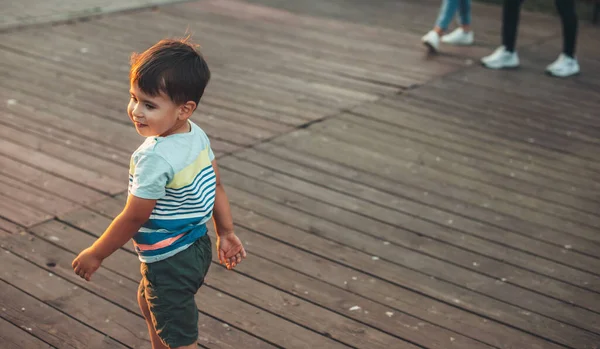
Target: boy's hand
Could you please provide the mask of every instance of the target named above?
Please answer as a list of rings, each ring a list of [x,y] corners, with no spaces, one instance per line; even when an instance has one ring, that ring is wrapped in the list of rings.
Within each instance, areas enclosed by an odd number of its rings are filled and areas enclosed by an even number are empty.
[[[97,256],[91,247],[82,251],[72,262],[72,266],[76,274],[83,278],[89,282],[92,275],[101,265],[102,259]]]
[[[234,233],[230,233],[222,236],[217,236],[217,249],[220,263],[222,264],[225,263],[226,267],[231,270],[233,268],[242,261],[243,258],[246,258],[246,252],[240,240]]]

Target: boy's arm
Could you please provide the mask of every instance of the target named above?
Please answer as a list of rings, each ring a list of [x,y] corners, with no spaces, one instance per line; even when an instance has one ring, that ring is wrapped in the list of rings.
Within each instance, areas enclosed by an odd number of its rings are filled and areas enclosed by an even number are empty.
[[[88,281],[93,273],[97,270],[102,261],[128,242],[138,231],[143,224],[148,220],[157,200],[142,199],[129,194],[126,206],[122,212],[115,218],[107,229],[102,235],[92,246],[81,252],[72,264],[75,271],[80,277],[84,278]]]
[[[234,233],[234,228],[232,216],[228,199],[220,180],[220,176],[216,160],[212,160],[212,164],[216,178],[216,186],[215,201],[213,211],[213,219],[217,236],[217,248],[220,262],[225,264],[229,270],[242,262],[242,258],[246,258],[246,252],[240,240]]]

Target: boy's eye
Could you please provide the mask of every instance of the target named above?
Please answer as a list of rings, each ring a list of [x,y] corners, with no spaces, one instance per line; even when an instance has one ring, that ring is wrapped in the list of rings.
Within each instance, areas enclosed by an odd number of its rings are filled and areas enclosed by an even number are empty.
[[[136,96],[135,98],[133,95],[129,97],[135,102],[137,102]]]
[[[151,110],[155,108],[154,106],[150,104],[147,104],[145,105],[146,107],[147,108]]]

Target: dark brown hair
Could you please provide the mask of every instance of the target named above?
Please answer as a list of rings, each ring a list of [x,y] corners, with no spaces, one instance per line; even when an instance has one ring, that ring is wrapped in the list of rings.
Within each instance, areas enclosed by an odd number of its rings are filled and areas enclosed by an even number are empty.
[[[188,38],[179,40],[173,39],[165,39],[160,41],[140,54],[134,53],[131,57],[130,84],[136,83],[143,92],[151,96],[156,96],[162,92],[169,96],[174,103],[180,105],[192,100],[198,104],[210,79],[210,71],[206,62],[201,54],[197,51],[196,46],[191,44]]]

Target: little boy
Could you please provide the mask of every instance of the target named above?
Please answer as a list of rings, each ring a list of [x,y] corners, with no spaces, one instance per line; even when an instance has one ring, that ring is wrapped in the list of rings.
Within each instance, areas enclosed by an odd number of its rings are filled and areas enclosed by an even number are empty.
[[[198,334],[198,313],[194,297],[204,280],[212,259],[211,245],[206,226],[207,220],[213,218],[217,234],[217,249],[220,261],[230,269],[238,265],[247,254],[233,230],[233,223],[228,200],[220,181],[218,168],[207,135],[189,119],[196,108],[210,78],[210,72],[204,58],[185,40],[162,40],[141,54],[132,55],[130,75],[130,100],[127,111],[138,133],[147,139],[132,155],[130,169],[128,199],[124,209],[113,221],[101,237],[90,247],[81,252],[72,263],[75,273],[88,281],[104,260],[132,238],[141,263],[142,280],[139,287],[138,302],[148,325],[153,349],[166,348],[195,348]]]

